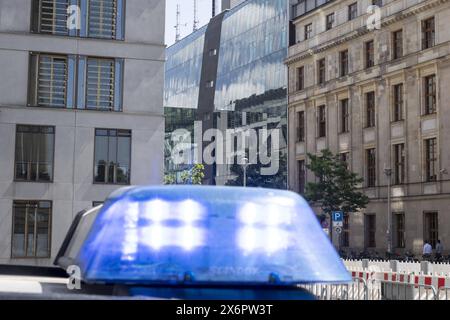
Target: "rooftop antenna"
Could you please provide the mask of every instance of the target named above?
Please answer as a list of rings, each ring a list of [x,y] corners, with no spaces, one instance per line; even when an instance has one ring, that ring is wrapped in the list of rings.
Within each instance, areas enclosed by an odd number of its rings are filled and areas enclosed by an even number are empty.
[[[180,41],[181,37],[181,26],[185,26],[188,24],[181,24],[180,19],[181,13],[180,8],[180,4],[177,4],[176,21],[176,25],[174,26],[176,30],[175,42],[176,42]]]
[[[197,0],[194,0],[194,13],[193,30],[194,32],[198,30],[198,26],[199,22],[198,19],[198,15]]]
[[[212,0],[212,17],[215,17],[216,15],[216,0]]]

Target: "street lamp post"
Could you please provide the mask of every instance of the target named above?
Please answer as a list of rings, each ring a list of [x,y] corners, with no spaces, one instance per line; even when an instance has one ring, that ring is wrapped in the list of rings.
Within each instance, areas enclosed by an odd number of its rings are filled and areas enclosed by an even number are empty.
[[[244,187],[247,187],[247,170],[249,163],[248,164],[249,160],[246,156],[243,160],[244,161],[243,168],[244,173],[243,184]]]
[[[391,254],[392,250],[392,226],[391,205],[391,183],[392,169],[388,168],[383,170],[388,178],[388,192],[387,201],[388,211],[387,220],[388,218],[387,225],[387,250],[389,255]]]

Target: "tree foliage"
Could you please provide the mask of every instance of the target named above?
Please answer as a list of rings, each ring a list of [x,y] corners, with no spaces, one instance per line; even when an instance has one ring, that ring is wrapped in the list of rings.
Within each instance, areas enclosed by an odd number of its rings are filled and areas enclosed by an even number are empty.
[[[190,170],[186,170],[181,173],[180,178],[181,182],[178,182],[176,177],[175,174],[166,174],[164,177],[164,184],[169,185],[183,184],[186,185],[202,185],[204,177],[205,177],[204,171],[205,169],[204,165],[200,164],[195,164]]]
[[[308,154],[309,162],[307,168],[313,172],[317,179],[317,182],[311,183],[307,183],[305,193],[305,197],[311,204],[320,206],[324,213],[329,214],[335,211],[342,211],[346,213],[353,213],[366,207],[369,201],[368,197],[358,190],[358,186],[364,181],[358,175],[348,170],[346,163],[342,161],[338,155],[334,155],[330,150],[323,150],[320,156]]]

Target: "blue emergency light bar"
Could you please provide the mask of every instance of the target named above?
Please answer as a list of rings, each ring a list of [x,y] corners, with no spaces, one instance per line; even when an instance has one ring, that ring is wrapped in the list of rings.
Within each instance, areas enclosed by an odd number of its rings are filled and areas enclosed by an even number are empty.
[[[204,284],[223,285],[263,285],[290,286],[307,283],[338,283],[351,281],[350,276],[306,201],[295,193],[277,190],[229,187],[171,186],[167,187],[134,187],[121,189],[110,196],[97,214],[91,228],[73,261],[81,267],[83,280],[89,283],[120,283],[133,285],[200,285]]]

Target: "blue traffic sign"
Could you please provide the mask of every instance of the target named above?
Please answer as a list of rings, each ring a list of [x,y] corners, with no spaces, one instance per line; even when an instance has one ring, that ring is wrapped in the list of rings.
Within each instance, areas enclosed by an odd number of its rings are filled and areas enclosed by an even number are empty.
[[[344,217],[344,213],[341,211],[336,211],[332,213],[332,221],[335,222],[342,222]]]

